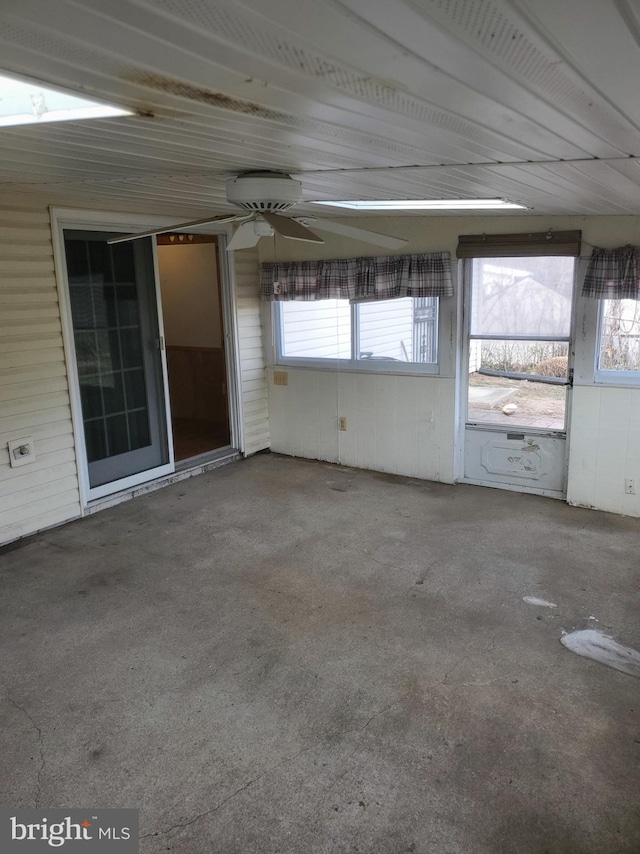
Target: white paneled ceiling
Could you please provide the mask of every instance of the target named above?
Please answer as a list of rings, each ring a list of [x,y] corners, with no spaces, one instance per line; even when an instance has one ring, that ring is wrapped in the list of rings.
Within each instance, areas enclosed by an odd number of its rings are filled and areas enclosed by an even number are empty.
[[[240,172],[257,169],[285,170],[304,182],[305,199],[507,197],[543,214],[640,214],[640,12],[636,0],[55,0],[2,0],[0,7],[0,69],[130,107],[138,114],[132,117],[0,129],[0,190],[147,211],[203,215],[231,210],[224,197],[224,181]],[[296,211],[311,213],[318,209],[305,203]]]

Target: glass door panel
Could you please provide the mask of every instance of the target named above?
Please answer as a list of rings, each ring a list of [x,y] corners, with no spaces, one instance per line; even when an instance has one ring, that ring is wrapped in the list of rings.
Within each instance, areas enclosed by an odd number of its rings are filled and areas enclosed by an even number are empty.
[[[571,330],[573,305],[574,258],[560,256],[473,259],[466,285],[468,370],[464,450],[464,479],[475,483],[559,496],[564,495],[566,479],[566,411],[570,372]]]
[[[574,267],[574,258],[559,256],[492,258],[474,259],[472,268],[473,296],[471,315],[470,333],[505,337],[543,338],[569,337],[571,325]]]
[[[569,346],[571,329],[574,265],[574,258],[553,256],[474,259],[472,273],[467,415],[468,424],[523,426],[541,430],[564,431],[566,419],[566,392],[569,375]]]
[[[565,426],[567,377],[568,371],[568,341],[513,340],[472,338],[469,343],[470,363],[467,419],[469,423],[507,424],[563,431]]]
[[[169,460],[154,286],[153,259],[150,239],[109,246],[105,240],[113,235],[94,232],[65,231],[65,248],[76,357],[90,486],[94,488],[164,464]]]

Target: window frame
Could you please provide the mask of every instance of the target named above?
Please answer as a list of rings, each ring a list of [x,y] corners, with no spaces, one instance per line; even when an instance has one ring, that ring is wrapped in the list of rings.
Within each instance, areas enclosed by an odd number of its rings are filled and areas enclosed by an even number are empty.
[[[600,367],[605,305],[608,299],[599,299],[598,302],[595,347],[594,362],[594,384],[614,386],[633,387],[640,387],[640,371],[607,370]]]
[[[437,362],[425,363],[407,362],[379,359],[356,359],[355,354],[359,351],[360,335],[358,320],[358,306],[362,303],[378,302],[374,300],[349,300],[351,344],[351,358],[315,358],[284,356],[283,325],[281,321],[283,301],[273,301],[270,305],[270,316],[273,333],[273,364],[279,367],[323,369],[380,374],[393,374],[421,376],[440,376],[441,369],[441,297],[433,297],[436,301],[435,333]]]

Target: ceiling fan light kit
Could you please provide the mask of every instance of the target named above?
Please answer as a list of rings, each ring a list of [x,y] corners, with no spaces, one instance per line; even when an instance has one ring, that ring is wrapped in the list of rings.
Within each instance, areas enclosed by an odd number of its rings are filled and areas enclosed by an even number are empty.
[[[234,251],[240,249],[245,249],[254,247],[262,237],[269,237],[273,236],[274,232],[273,228],[263,219],[250,219],[240,222],[227,246],[227,251]]]

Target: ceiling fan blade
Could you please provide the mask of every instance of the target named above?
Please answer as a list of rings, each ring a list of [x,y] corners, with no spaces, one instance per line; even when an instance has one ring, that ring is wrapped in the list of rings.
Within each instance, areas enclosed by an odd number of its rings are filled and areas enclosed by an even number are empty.
[[[276,214],[260,211],[260,215],[274,230],[280,236],[291,239],[316,243],[324,243],[323,239],[313,233],[309,228],[293,219]]]
[[[193,221],[185,222],[169,226],[148,230],[143,232],[126,235],[114,238],[107,241],[108,244],[115,244],[125,242],[175,231],[217,222],[219,223],[231,221],[239,217],[239,214],[226,214]]]
[[[336,222],[334,220],[311,217],[305,217],[304,220],[311,222],[319,231],[325,231],[358,240],[367,243],[372,244],[391,249],[400,249],[409,242],[405,239],[399,238]]]
[[[239,225],[226,247],[227,251],[232,251],[249,248],[256,246],[262,236],[255,230],[255,220],[246,221]]]

